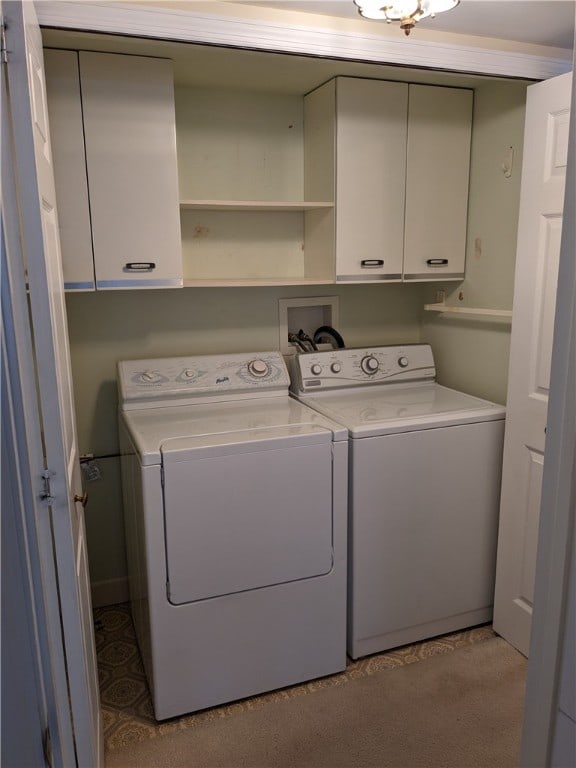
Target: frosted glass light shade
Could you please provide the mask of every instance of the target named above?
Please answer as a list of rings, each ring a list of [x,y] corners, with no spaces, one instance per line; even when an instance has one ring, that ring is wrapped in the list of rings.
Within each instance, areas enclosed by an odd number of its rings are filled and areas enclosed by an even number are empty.
[[[418,21],[429,16],[433,17],[438,13],[450,10],[458,5],[461,0],[353,0],[358,7],[359,13],[365,18],[376,20],[384,20],[388,22],[399,21],[401,29],[408,35]]]

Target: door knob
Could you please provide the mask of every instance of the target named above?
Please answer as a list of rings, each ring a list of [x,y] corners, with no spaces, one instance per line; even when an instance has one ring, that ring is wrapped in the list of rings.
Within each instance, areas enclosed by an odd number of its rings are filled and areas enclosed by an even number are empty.
[[[81,503],[82,507],[85,508],[88,502],[88,493],[85,493],[81,495],[77,494],[74,495],[74,502],[78,502]]]

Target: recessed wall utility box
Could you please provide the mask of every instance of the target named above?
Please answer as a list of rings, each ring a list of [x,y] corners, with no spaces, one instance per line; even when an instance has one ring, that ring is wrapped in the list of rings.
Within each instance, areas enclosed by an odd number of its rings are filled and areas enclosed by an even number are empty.
[[[302,330],[311,337],[318,328],[324,325],[330,326],[338,330],[338,296],[323,296],[317,297],[279,299],[279,349],[283,355],[293,355],[297,350],[288,340],[289,333],[297,333]]]

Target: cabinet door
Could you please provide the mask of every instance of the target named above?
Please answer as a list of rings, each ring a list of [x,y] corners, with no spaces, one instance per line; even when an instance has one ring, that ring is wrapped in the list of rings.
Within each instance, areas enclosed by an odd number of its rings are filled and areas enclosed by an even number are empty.
[[[172,66],[170,61],[136,56],[81,51],[79,55],[88,181],[97,288],[156,287],[182,286],[182,268]]]
[[[95,282],[84,146],[84,139],[77,51],[44,49],[44,58],[49,117],[60,235],[65,290],[94,290]]]
[[[400,281],[402,276],[406,155],[406,133],[408,88],[406,84],[382,81],[350,78],[338,78],[336,104],[337,137],[336,204],[336,261],[337,281]]]
[[[473,93],[469,90],[441,87],[410,85],[409,96],[404,266],[404,280],[429,280],[463,279],[464,275]]]

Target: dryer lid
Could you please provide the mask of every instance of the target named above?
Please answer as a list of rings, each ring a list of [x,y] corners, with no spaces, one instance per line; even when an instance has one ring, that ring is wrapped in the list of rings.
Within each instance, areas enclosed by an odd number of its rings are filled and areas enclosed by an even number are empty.
[[[163,442],[160,447],[163,464],[187,461],[200,458],[259,452],[287,447],[293,448],[299,446],[332,443],[332,432],[325,428],[314,424],[291,425],[206,435],[168,439]]]
[[[161,446],[172,440],[182,439],[186,440],[199,438],[209,444],[217,444],[222,435],[239,434],[237,439],[245,442],[271,438],[273,430],[279,429],[278,436],[287,435],[281,431],[287,427],[293,430],[290,434],[294,438],[297,434],[316,433],[319,428],[329,434],[333,440],[346,440],[348,435],[344,427],[335,424],[314,410],[287,396],[277,398],[267,398],[219,403],[204,403],[196,405],[179,405],[172,407],[121,411],[120,416],[130,436],[133,448],[139,454],[142,465],[160,464],[161,458]],[[199,447],[200,441],[193,444]]]

